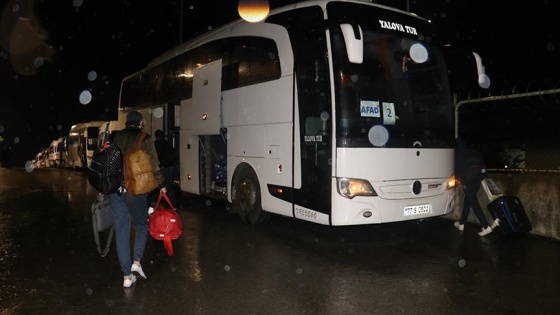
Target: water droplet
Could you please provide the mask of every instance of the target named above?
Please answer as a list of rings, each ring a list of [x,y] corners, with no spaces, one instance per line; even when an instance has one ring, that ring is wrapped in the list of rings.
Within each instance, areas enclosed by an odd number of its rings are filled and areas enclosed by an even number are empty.
[[[25,164],[25,170],[28,172],[32,172],[34,169],[33,163],[31,161],[27,161]]]
[[[79,97],[79,100],[81,104],[85,105],[91,102],[92,98],[92,96],[90,92],[86,90],[85,90],[83,91],[82,91]]]
[[[44,63],[44,59],[42,57],[38,57],[36,58],[35,58],[34,62],[34,66],[37,68],[41,67]]]
[[[87,76],[89,81],[93,81],[96,80],[97,76],[97,73],[96,72],[92,70],[92,71],[89,72]]]

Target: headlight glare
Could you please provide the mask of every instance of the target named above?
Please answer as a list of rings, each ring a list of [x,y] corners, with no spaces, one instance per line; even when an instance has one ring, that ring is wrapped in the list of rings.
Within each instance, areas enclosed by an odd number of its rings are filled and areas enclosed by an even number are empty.
[[[457,187],[459,183],[457,178],[454,176],[450,176],[447,183],[447,189],[453,189]]]
[[[337,178],[337,189],[339,194],[344,197],[351,199],[356,196],[378,196],[369,181],[363,179],[347,178]]]

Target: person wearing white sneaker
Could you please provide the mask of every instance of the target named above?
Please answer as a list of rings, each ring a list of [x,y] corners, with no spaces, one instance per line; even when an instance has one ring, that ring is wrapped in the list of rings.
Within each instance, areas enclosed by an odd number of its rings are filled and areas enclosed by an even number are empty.
[[[484,159],[480,153],[468,147],[462,138],[457,138],[455,150],[455,174],[464,191],[464,199],[460,221],[454,222],[454,226],[462,232],[464,229],[464,225],[467,221],[471,207],[472,208],[482,228],[478,235],[483,236],[490,234],[492,231],[478,201],[477,193],[481,186],[481,181],[486,175],[486,168]]]
[[[478,235],[483,236],[484,236],[491,233],[494,230],[489,226],[485,227],[487,228],[483,228],[479,233],[478,231]]]
[[[136,278],[134,274],[132,274],[128,276],[124,276],[123,288],[124,287],[131,287],[131,286],[134,282],[135,284]]]
[[[142,269],[141,265],[139,261],[135,261],[132,265],[131,268],[131,272],[133,273],[135,272],[139,274],[139,276],[143,277],[144,279],[148,279],[147,278],[145,274]]]
[[[127,288],[137,281],[137,277],[133,272],[146,279],[146,276],[142,268],[140,263],[143,257],[147,242],[149,233],[148,219],[148,202],[146,194],[140,195],[133,195],[128,193],[125,189],[121,189],[120,191],[109,195],[110,205],[114,223],[117,256],[123,276],[123,287]],[[130,148],[137,146],[138,141],[144,122],[142,114],[136,111],[132,111],[127,114],[126,119],[125,129],[112,132],[109,140],[119,147],[125,155]],[[141,143],[142,148],[146,150],[150,155],[150,160],[155,177],[158,181],[160,191],[166,192],[164,185],[164,179],[159,169],[157,154],[154,144],[150,136],[146,136]],[[134,240],[131,247],[131,235],[134,234]],[[131,228],[135,228],[132,234]]]
[[[493,230],[500,225],[500,219],[496,218],[492,224],[491,227]]]

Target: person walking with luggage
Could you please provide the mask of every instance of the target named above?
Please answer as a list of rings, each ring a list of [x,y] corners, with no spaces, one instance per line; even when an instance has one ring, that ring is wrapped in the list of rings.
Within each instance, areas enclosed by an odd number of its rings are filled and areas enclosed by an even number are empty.
[[[163,130],[157,129],[154,134],[156,138],[154,142],[158,157],[160,169],[164,178],[164,185],[167,191],[168,196],[171,202],[176,209],[177,205],[175,193],[175,185],[174,183],[178,157],[175,149],[165,138]]]
[[[147,278],[142,268],[141,263],[146,246],[149,232],[148,221],[148,207],[147,194],[139,195],[132,195],[127,192],[122,186],[118,193],[109,194],[111,211],[113,216],[116,239],[116,245],[118,260],[124,277],[123,286],[128,288],[136,281],[136,277],[135,273],[144,278]],[[125,129],[111,133],[110,141],[119,147],[124,155],[131,149],[137,145],[141,135],[144,122],[143,117],[138,111],[132,111],[127,114]],[[158,166],[159,162],[155,148],[154,143],[148,134],[141,143],[141,147],[149,153],[153,172],[161,191],[166,192],[163,177]],[[133,261],[131,259],[131,246],[130,242],[131,232],[131,218],[134,226]]]
[[[483,236],[490,234],[493,230],[491,229],[478,201],[477,193],[481,186],[481,182],[486,176],[486,169],[485,162],[481,154],[475,150],[468,147],[462,138],[457,138],[455,150],[455,173],[464,191],[464,199],[460,221],[455,221],[454,225],[458,230],[463,231],[469,215],[470,209],[472,208],[482,228],[478,235]]]

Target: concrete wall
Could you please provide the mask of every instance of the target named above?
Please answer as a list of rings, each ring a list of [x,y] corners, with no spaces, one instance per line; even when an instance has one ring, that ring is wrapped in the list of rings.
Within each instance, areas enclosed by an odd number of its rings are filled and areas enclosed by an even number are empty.
[[[522,202],[533,227],[531,234],[542,236],[557,240],[560,240],[560,173],[556,172],[514,173],[493,173],[491,172],[487,175],[494,180],[501,189],[504,194],[517,196]],[[446,217],[457,221],[460,217],[463,199],[463,191],[459,188],[456,197],[456,204],[453,212]],[[490,214],[487,210],[488,199],[482,187],[478,193],[479,201],[488,218],[489,222],[492,222]],[[469,216],[469,222],[474,222],[478,227],[478,222],[472,210]]]

